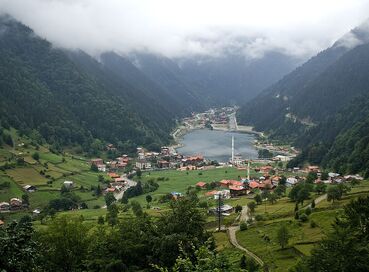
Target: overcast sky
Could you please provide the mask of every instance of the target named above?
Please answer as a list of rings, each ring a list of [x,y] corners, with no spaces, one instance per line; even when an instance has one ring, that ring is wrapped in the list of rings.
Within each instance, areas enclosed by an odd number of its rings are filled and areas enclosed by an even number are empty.
[[[369,0],[0,0],[0,11],[7,13],[34,29],[36,33],[52,42],[55,46],[82,49],[95,56],[104,51],[113,50],[120,53],[143,50],[172,57],[178,57],[190,55],[219,55],[226,50],[239,50],[249,57],[259,57],[269,50],[275,50],[298,56],[309,56],[331,45],[334,41],[369,17]]]

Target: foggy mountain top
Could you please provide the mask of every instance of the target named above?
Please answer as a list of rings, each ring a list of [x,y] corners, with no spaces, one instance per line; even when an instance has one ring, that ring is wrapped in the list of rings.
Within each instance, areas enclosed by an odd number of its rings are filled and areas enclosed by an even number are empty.
[[[192,56],[218,56],[234,52],[243,54],[247,58],[260,58],[266,53],[272,51],[303,58],[308,57],[329,46],[336,40],[367,19],[369,8],[369,0],[308,0],[282,0],[278,1],[268,0],[255,1],[249,0],[235,0],[231,1],[219,0],[186,1],[172,0],[103,0],[0,0],[0,13],[6,13],[30,27],[40,36],[50,41],[57,47],[72,49],[81,49],[92,55],[97,56],[103,52],[114,51],[124,55],[133,52],[144,52],[157,54],[172,58]],[[351,46],[357,43],[357,37],[346,35],[340,46]]]

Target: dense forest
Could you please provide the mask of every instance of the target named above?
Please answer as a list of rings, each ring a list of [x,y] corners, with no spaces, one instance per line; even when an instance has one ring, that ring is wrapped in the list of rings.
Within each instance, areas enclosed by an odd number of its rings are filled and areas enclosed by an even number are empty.
[[[23,133],[28,135],[35,134],[49,143],[58,146],[78,145],[87,151],[95,139],[117,144],[129,150],[138,145],[144,145],[150,148],[156,149],[161,145],[169,142],[169,132],[173,128],[175,119],[174,108],[165,107],[172,101],[161,102],[160,98],[147,97],[147,92],[144,92],[105,70],[103,66],[87,55],[73,53],[80,56],[77,62],[77,57],[72,58],[67,52],[53,47],[50,43],[36,36],[32,30],[4,15],[0,21],[1,34],[0,45],[0,111],[1,120],[14,127]]]
[[[239,115],[241,122],[254,125],[255,129],[267,131],[271,139],[286,142],[291,142],[302,150],[302,154],[290,162],[290,166],[302,165],[305,161],[315,164],[321,164],[325,167],[344,173],[353,172],[351,173],[365,172],[368,166],[367,143],[366,134],[368,126],[369,80],[368,74],[369,68],[369,44],[365,43],[367,36],[358,28],[351,32],[361,38],[363,43],[353,48],[342,47],[340,40],[331,47],[310,60],[280,81],[265,91],[253,101],[247,104],[240,110]]]

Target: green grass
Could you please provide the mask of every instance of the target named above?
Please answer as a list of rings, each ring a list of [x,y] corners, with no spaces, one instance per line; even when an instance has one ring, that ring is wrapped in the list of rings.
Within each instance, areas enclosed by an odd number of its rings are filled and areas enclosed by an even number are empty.
[[[54,164],[61,163],[63,157],[59,155],[51,153],[52,152],[43,152],[38,154],[40,154],[40,161],[44,162],[48,162]]]
[[[294,265],[301,255],[310,255],[311,250],[325,235],[331,231],[335,218],[343,212],[343,206],[359,196],[368,194],[368,182],[362,182],[359,186],[355,186],[350,193],[346,195],[339,201],[337,201],[333,204],[325,200],[317,204],[313,212],[309,217],[309,221],[304,223],[297,221],[293,218],[294,203],[289,202],[287,198],[281,199],[275,204],[266,203],[266,221],[261,221],[250,227],[245,231],[237,233],[239,243],[259,256],[275,271],[287,271],[290,267]],[[281,250],[277,240],[277,232],[282,224],[286,224],[291,235],[287,249]],[[256,214],[265,214],[265,206],[262,204],[256,208]],[[262,236],[266,235],[270,238],[270,242],[266,241]],[[316,227],[311,226],[311,221],[316,222]],[[317,197],[314,194],[313,198]]]
[[[30,167],[21,167],[23,168],[18,168],[7,170],[6,169],[6,174],[19,184],[23,186],[28,184],[31,185],[42,185],[46,184],[47,180],[47,179],[34,169]]]
[[[98,177],[99,175],[103,175],[102,173],[98,173],[89,171],[87,172],[82,172],[84,173],[69,176],[62,180],[64,183],[64,180],[70,180],[74,182],[78,186],[83,186],[87,189],[88,189],[92,186],[90,185],[97,186],[98,184]]]
[[[226,233],[224,232],[214,232],[213,235],[215,239],[216,243],[216,249],[219,253],[220,252],[226,256],[230,263],[233,269],[233,271],[238,271],[240,268],[240,262],[242,255],[244,255],[243,251],[241,251],[237,249],[231,245],[228,238]]]
[[[294,239],[300,240],[301,235],[299,234],[300,228],[297,223],[291,220],[286,220],[283,222],[278,222],[271,224],[266,225],[251,227],[247,231],[242,231],[237,232],[237,238],[240,244],[251,251],[257,255],[267,264],[271,267],[274,268],[273,271],[287,271],[289,266],[290,267],[295,264],[299,257],[293,248],[289,248],[281,250],[276,238],[277,232],[281,225],[286,223],[290,232],[296,238]],[[270,238],[270,242],[266,241],[262,236],[266,235]]]
[[[30,193],[29,196],[30,201],[30,205],[32,209],[37,208],[42,208],[46,206],[50,200],[55,199],[60,197],[60,192],[56,191],[35,191],[37,192]]]
[[[0,162],[4,162],[8,160],[12,155],[8,150],[4,149],[0,149]]]
[[[0,183],[7,182],[9,182],[11,187],[0,190],[0,201],[4,201],[8,202],[10,199],[11,198],[15,197],[20,198],[24,193],[20,187],[14,181],[8,177],[2,174],[0,174]]]
[[[171,192],[176,192],[185,193],[189,186],[194,186],[197,182],[201,181],[206,182],[219,181],[223,179],[232,179],[239,180],[239,176],[244,176],[246,175],[245,171],[241,171],[234,168],[220,168],[218,169],[203,170],[187,171],[181,171],[173,170],[159,171],[145,172],[142,174],[141,181],[146,181],[150,179],[153,179],[160,185],[157,191],[149,193],[153,196],[155,205],[155,199],[158,200],[160,196],[164,195]],[[145,196],[147,195],[143,195],[135,198],[133,198],[141,203],[145,203]],[[201,190],[198,196],[202,196],[207,190]],[[163,177],[168,180],[160,181],[156,180],[161,177]]]

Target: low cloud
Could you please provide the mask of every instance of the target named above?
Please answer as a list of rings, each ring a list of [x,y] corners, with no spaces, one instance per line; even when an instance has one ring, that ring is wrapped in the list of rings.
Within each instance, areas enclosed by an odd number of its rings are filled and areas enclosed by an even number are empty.
[[[366,19],[369,8],[369,0],[312,0],[308,1],[282,0],[278,1],[270,0],[253,1],[249,0],[204,0],[200,1],[190,0],[185,1],[173,0],[120,0],[0,0],[0,11],[9,14],[35,30],[38,35],[51,41],[55,46],[73,49],[81,49],[96,56],[105,51],[115,51],[122,54],[141,51],[164,55],[168,57],[180,57],[197,55],[210,56],[220,56],[225,53],[234,51],[241,52],[248,58],[259,58],[269,51],[276,51],[299,57],[309,56],[329,46],[336,40]],[[355,40],[348,37],[347,41],[354,45]]]

